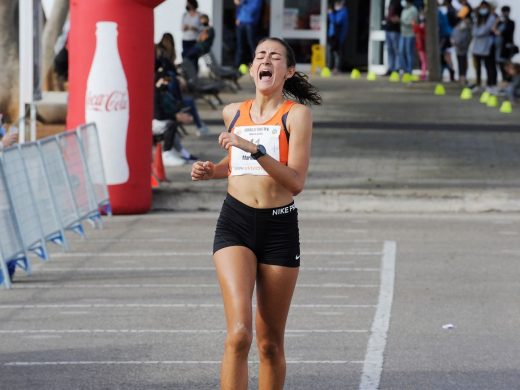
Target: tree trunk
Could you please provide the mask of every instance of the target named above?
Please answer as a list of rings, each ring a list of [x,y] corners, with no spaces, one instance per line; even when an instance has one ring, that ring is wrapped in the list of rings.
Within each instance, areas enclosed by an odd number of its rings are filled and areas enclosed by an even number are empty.
[[[41,80],[43,80],[43,90],[54,90],[53,66],[55,53],[54,52],[54,46],[62,30],[68,14],[69,8],[69,0],[55,0],[52,10],[43,29],[42,48],[42,69]]]
[[[438,15],[438,8],[436,0],[429,0],[427,5],[426,14],[426,45],[429,76],[429,80],[433,82],[441,82],[440,55],[439,38]]]
[[[19,71],[18,48],[18,0],[2,0],[0,3],[0,65],[1,69],[0,74],[0,113],[4,113],[6,122],[12,122],[18,120],[18,88]]]

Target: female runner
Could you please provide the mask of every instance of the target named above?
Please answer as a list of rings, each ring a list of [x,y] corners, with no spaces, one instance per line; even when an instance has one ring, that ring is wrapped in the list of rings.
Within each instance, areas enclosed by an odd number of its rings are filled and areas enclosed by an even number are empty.
[[[219,134],[218,143],[229,154],[218,163],[198,161],[192,165],[191,180],[203,180],[228,178],[228,192],[217,223],[213,252],[213,259],[222,294],[227,327],[227,334],[221,370],[221,389],[246,389],[248,382],[248,355],[253,338],[252,301],[253,292],[256,282],[256,337],[259,354],[259,389],[283,389],[286,370],[284,347],[285,326],[300,264],[300,250],[297,211],[292,198],[303,190],[309,164],[312,129],[311,110],[303,104],[321,104],[321,98],[316,88],[309,83],[305,75],[295,70],[295,55],[290,46],[283,40],[276,38],[265,38],[257,45],[250,72],[256,87],[255,99],[227,105],[222,112],[227,131]]]

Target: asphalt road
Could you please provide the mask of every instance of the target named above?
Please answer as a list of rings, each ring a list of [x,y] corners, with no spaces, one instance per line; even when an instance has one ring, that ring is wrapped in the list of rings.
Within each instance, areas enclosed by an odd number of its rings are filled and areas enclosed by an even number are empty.
[[[301,209],[302,268],[287,327],[286,350],[288,365],[286,389],[374,389],[422,389],[517,389],[520,382],[519,297],[520,215],[514,214],[394,214],[311,213]],[[225,336],[223,310],[210,254],[216,212],[195,212],[191,213],[155,213],[139,216],[118,216],[105,220],[105,230],[89,230],[85,242],[71,236],[73,250],[66,254],[55,248],[50,262],[44,264],[35,259],[33,276],[18,274],[12,290],[0,292],[0,389],[217,389],[219,362]],[[256,389],[257,355],[254,347],[250,354],[250,389]]]

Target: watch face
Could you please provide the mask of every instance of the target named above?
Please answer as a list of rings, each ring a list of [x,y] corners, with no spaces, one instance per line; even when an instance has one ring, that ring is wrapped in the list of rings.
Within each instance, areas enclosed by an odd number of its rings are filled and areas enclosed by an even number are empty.
[[[264,155],[266,154],[266,150],[264,146],[260,144],[260,145],[257,146],[258,155],[259,154]]]

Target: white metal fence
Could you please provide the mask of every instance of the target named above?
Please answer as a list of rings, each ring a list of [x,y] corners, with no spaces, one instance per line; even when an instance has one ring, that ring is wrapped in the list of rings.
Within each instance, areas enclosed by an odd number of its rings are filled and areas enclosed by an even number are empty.
[[[31,269],[28,253],[34,251],[41,259],[48,260],[47,241],[62,245],[65,250],[69,249],[65,231],[70,230],[84,236],[83,221],[88,219],[96,227],[102,227],[101,213],[112,215],[101,155],[96,124],[86,124],[73,131],[69,131],[34,142],[17,145],[2,150],[0,164],[0,283],[9,289],[15,268],[21,268],[30,273]]]

